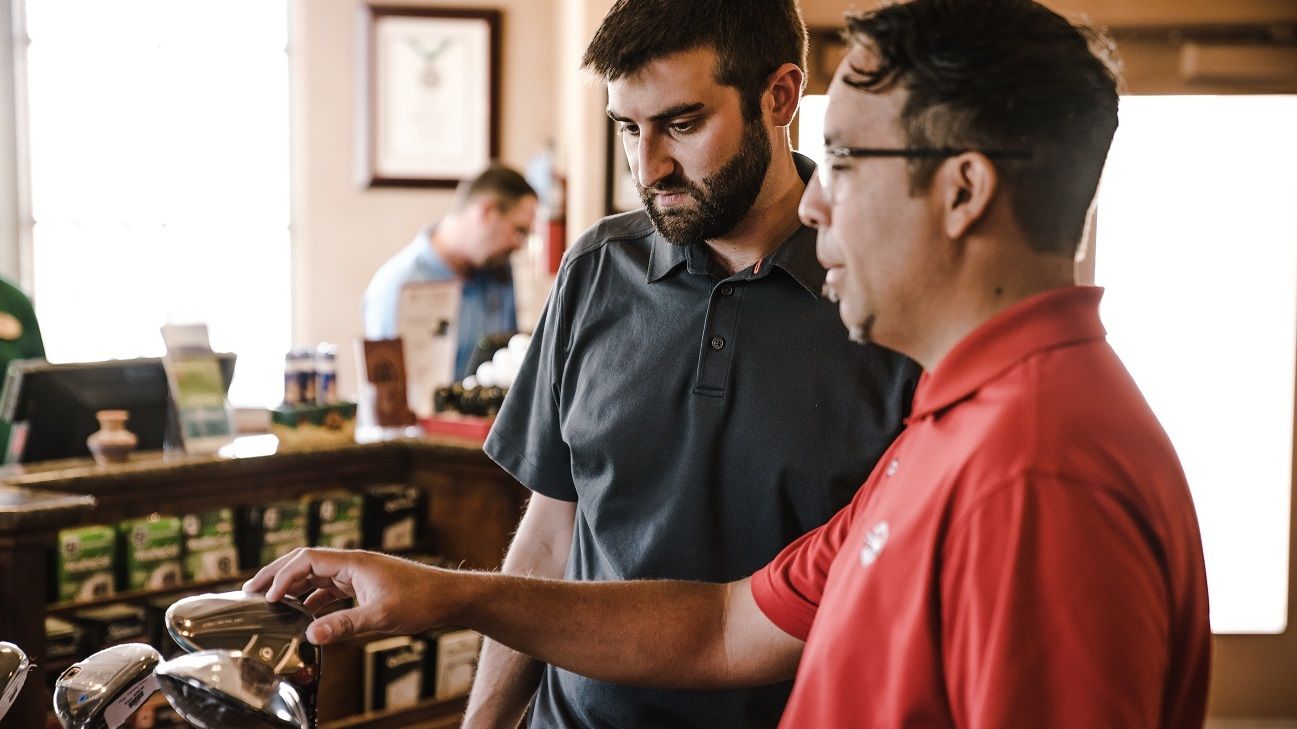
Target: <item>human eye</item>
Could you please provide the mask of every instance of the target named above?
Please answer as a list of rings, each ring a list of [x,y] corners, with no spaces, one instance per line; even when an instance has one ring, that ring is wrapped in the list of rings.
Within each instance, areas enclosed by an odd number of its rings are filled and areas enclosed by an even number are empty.
[[[700,124],[699,119],[675,120],[668,125],[668,129],[675,134],[687,134],[697,130]]]
[[[625,122],[620,122],[618,130],[620,134],[631,136],[639,136],[639,129],[637,125]]]

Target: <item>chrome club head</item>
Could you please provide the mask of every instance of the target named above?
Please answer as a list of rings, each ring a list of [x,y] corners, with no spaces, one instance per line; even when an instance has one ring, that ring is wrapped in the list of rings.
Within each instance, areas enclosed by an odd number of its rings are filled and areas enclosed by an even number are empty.
[[[165,622],[168,632],[180,647],[189,652],[213,649],[237,651],[268,666],[274,674],[287,680],[298,692],[313,726],[315,722],[321,659],[321,650],[306,639],[305,632],[314,617],[301,603],[290,599],[276,603],[266,602],[265,595],[236,591],[193,596],[177,601],[166,611]]]
[[[174,658],[161,664],[156,672],[160,688],[170,704],[183,719],[198,729],[309,729],[312,725],[305,707],[297,691],[262,661],[232,650],[203,650]]]
[[[0,720],[4,717],[13,704],[22,688],[28,673],[33,666],[24,652],[17,646],[11,643],[0,641]]]
[[[104,729],[120,726],[159,688],[153,672],[161,660],[159,652],[146,644],[130,643],[111,647],[98,652],[68,668],[56,680],[53,698],[54,711],[64,729]]]

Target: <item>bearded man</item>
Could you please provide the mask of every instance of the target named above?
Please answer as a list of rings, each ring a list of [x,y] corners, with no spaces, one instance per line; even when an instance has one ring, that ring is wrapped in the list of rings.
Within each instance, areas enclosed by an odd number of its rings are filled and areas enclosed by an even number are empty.
[[[506,573],[594,581],[665,578],[723,582],[747,576],[844,505],[901,428],[919,368],[886,348],[849,343],[834,306],[819,298],[826,274],[815,258],[815,232],[798,221],[797,206],[816,165],[790,148],[789,131],[805,81],[806,30],[795,0],[756,0],[737,12],[727,0],[620,0],[609,12],[589,45],[582,64],[607,83],[608,107],[644,202],[645,209],[604,219],[584,234],[567,253],[524,364],[484,449],[533,493],[503,567]],[[791,685],[709,692],[648,690],[596,681],[542,664],[488,640],[464,726],[514,728],[530,701],[532,727],[774,727]]]

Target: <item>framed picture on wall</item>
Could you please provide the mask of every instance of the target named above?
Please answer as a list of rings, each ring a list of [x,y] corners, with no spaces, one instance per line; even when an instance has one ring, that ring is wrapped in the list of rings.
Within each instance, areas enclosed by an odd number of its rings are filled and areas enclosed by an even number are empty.
[[[367,186],[451,187],[483,170],[498,154],[500,13],[496,11],[417,7],[364,6],[361,10],[363,28],[360,119],[361,183]]]

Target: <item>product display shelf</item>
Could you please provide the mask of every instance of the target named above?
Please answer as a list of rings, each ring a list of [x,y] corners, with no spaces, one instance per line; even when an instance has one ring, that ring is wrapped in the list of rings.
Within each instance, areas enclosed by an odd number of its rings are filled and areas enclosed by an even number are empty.
[[[425,701],[411,707],[389,711],[365,713],[337,720],[323,722],[320,729],[386,729],[390,727],[420,727],[420,729],[452,729],[459,726],[462,715],[465,709],[466,699],[457,698],[443,701]]]
[[[252,577],[256,572],[250,570],[222,579],[181,583],[174,586],[161,589],[119,591],[111,595],[87,601],[73,601],[49,603],[46,607],[46,615],[59,616],[80,610],[118,603],[135,603],[154,598],[174,595],[178,599],[186,595],[217,590],[234,589],[233,585],[243,582]]]
[[[333,446],[279,453],[265,447],[264,436],[251,449],[227,451],[227,455],[184,457],[140,454],[123,466],[100,467],[87,460],[0,469],[0,606],[0,637],[27,648],[38,665],[5,721],[5,726],[42,727],[50,701],[41,665],[45,640],[44,618],[96,606],[183,594],[227,586],[252,574],[244,571],[237,579],[180,584],[161,590],[132,590],[89,602],[45,603],[49,583],[46,556],[60,529],[96,523],[108,524],[157,512],[187,513],[229,506],[268,504],[333,488],[356,489],[383,483],[405,483],[422,489],[427,494],[420,544],[468,568],[489,569],[497,567],[525,502],[526,490],[482,453],[479,446],[452,439],[425,438]],[[426,701],[402,710],[348,716],[335,711],[321,714],[325,729],[429,727],[456,727],[464,706],[463,698],[446,701]],[[344,675],[343,663],[327,656],[325,665]],[[339,684],[352,682],[354,676],[338,675]],[[332,683],[326,667],[325,684]]]

